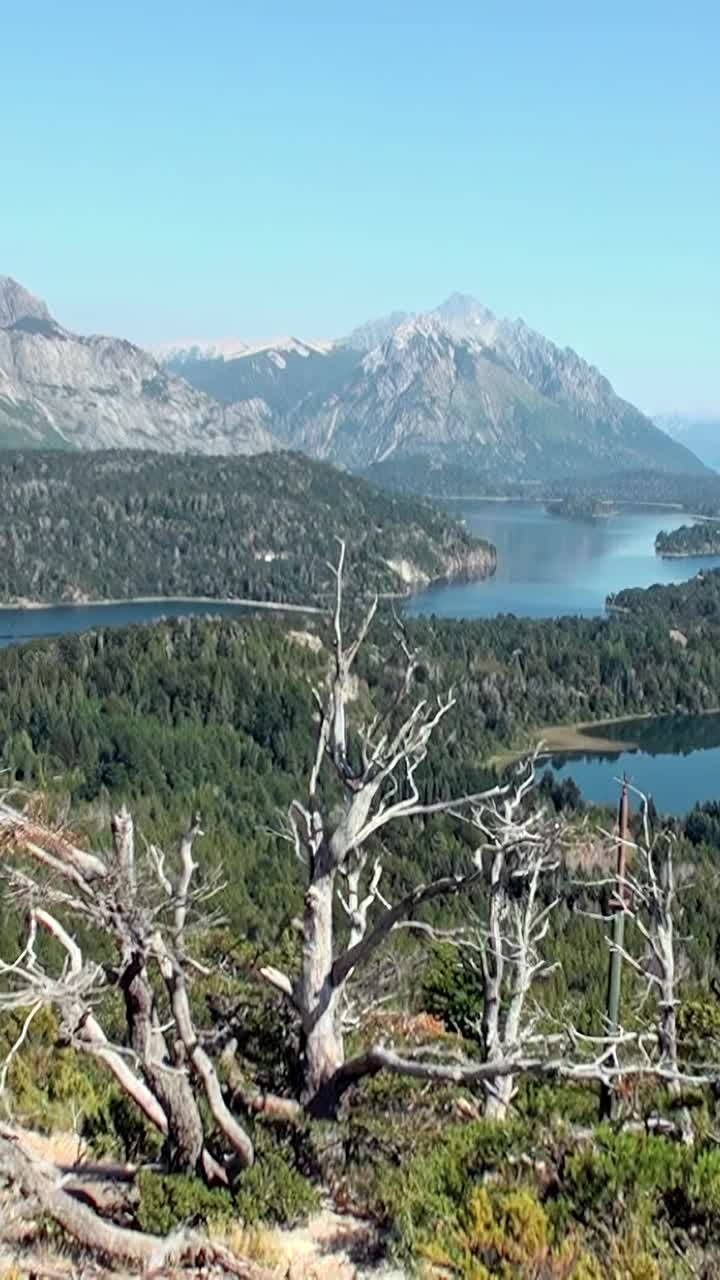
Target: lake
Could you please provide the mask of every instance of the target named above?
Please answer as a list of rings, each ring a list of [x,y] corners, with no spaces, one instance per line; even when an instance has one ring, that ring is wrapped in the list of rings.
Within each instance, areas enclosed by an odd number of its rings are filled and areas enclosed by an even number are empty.
[[[697,803],[720,799],[720,712],[702,716],[662,717],[624,721],[582,730],[584,734],[618,741],[618,754],[587,752],[557,755],[548,762],[559,780],[569,776],[575,780],[586,800],[600,804],[617,804],[619,794],[618,778],[627,775],[629,781],[648,796],[652,795],[660,811],[671,814],[683,814]],[[633,743],[635,749],[622,749],[622,744]]]
[[[47,636],[86,631],[99,626],[120,626],[136,623],[148,623],[165,618],[192,616],[238,617],[265,610],[260,606],[219,601],[161,599],[157,601],[116,602],[104,604],[52,606],[40,608],[0,610],[0,648]],[[292,610],[300,614],[303,610]]]
[[[720,565],[720,558],[664,560],[654,554],[654,540],[659,528],[674,529],[689,520],[679,512],[625,512],[604,521],[571,520],[547,513],[542,504],[485,501],[447,504],[471,533],[488,538],[498,548],[497,574],[481,582],[439,584],[413,596],[406,607],[409,614],[433,614],[462,618],[489,617],[502,612],[543,618],[568,613],[594,615],[603,614],[606,595],[621,588],[687,580],[703,567]],[[0,648],[39,637],[87,630],[95,627],[146,623],[169,617],[195,615],[237,617],[257,610],[253,605],[215,601],[163,599],[159,600],[83,605],[63,605],[37,609],[0,609]]]
[[[502,612],[541,618],[572,613],[589,616],[603,615],[607,596],[625,587],[646,587],[656,583],[681,583],[703,569],[720,565],[720,558],[662,560],[654,551],[656,533],[689,523],[687,514],[662,509],[628,510],[600,522],[550,515],[541,504],[486,502],[447,503],[449,508],[463,519],[469,532],[488,538],[497,547],[498,561],[496,576],[483,582],[437,585],[413,597],[408,613],[469,618],[490,617]],[[610,755],[600,753],[554,756],[557,777],[573,776],[587,800],[615,805],[619,793],[615,779],[625,771],[634,785],[655,797],[659,807],[669,813],[684,813],[697,802],[720,798],[720,715],[640,721],[598,729],[601,737],[636,743],[639,749]]]
[[[414,596],[406,607],[409,613],[471,618],[506,613],[539,617],[567,614],[601,615],[607,595],[626,587],[683,581],[709,566],[720,564],[720,558],[664,560],[654,554],[654,540],[659,528],[674,529],[689,520],[682,513],[663,511],[624,512],[604,521],[573,520],[548,514],[541,504],[484,501],[449,504],[471,532],[489,539],[497,546],[498,566],[494,577],[484,581],[436,586]],[[639,750],[612,755],[586,754],[554,759],[558,776],[573,776],[589,800],[613,804],[618,796],[614,778],[625,770],[636,785],[661,799],[666,812],[684,812],[696,802],[720,796],[720,716],[635,722],[612,727],[611,737],[636,743]],[[40,637],[189,615],[237,617],[257,611],[257,606],[217,601],[164,600],[0,610],[0,648]],[[599,731],[607,739],[608,726]]]
[[[447,508],[464,521],[469,532],[486,538],[496,546],[498,559],[496,575],[481,582],[439,584],[415,595],[406,607],[410,614],[468,618],[490,617],[502,612],[535,617],[551,617],[563,614],[602,615],[607,595],[624,588],[685,581],[703,568],[720,566],[720,558],[662,560],[654,551],[655,536],[660,529],[672,530],[690,522],[686,513],[664,510],[624,511],[606,520],[571,519],[549,514],[541,503],[491,502],[467,502],[447,503]]]

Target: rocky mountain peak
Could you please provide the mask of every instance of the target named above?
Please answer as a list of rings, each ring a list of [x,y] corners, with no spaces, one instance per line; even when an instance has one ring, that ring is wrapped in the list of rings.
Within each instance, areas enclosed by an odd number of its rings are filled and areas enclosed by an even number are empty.
[[[500,323],[494,313],[472,296],[455,292],[431,312],[455,337],[471,338],[486,342],[493,337]]]
[[[8,328],[20,321],[30,319],[45,322],[51,322],[52,318],[47,305],[41,300],[37,298],[11,277],[7,276],[0,276],[0,328]]]

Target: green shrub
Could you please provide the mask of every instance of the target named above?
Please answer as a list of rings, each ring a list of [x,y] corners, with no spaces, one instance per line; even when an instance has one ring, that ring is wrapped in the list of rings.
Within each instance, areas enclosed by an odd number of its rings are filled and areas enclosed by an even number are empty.
[[[650,1218],[656,1211],[659,1200],[681,1189],[687,1182],[690,1157],[686,1149],[661,1137],[630,1133],[614,1133],[602,1128],[597,1131],[594,1141],[567,1157],[562,1172],[563,1195],[570,1203],[572,1215],[582,1222],[592,1224],[602,1220],[616,1224],[625,1220],[628,1214],[639,1213]]]
[[[107,1094],[102,1104],[91,1114],[86,1117],[82,1127],[82,1135],[98,1156],[113,1156],[135,1163],[159,1157],[163,1143],[163,1136],[145,1118],[135,1103],[112,1084],[108,1089]]]
[[[692,1215],[703,1219],[707,1227],[716,1235],[720,1227],[720,1150],[700,1152],[695,1160],[689,1180],[688,1193],[689,1208]]]
[[[422,1002],[426,1011],[441,1019],[450,1030],[457,1031],[471,1039],[478,1039],[478,1026],[483,1010],[483,988],[481,975],[470,965],[462,952],[449,946],[438,946],[433,951],[422,986]]]
[[[144,1230],[155,1234],[166,1235],[179,1225],[189,1221],[205,1224],[210,1220],[217,1221],[227,1220],[233,1216],[233,1204],[231,1194],[223,1189],[209,1189],[199,1178],[183,1175],[165,1175],[142,1169],[138,1176],[139,1203],[137,1213],[138,1224]]]
[[[436,1237],[422,1249],[423,1257],[463,1280],[525,1280],[530,1276],[551,1280],[601,1280],[603,1273],[577,1239],[569,1237],[557,1248],[553,1243],[547,1214],[532,1190],[523,1187],[507,1190],[497,1187],[476,1186],[469,1190],[456,1222],[440,1224]]]
[[[303,1153],[298,1154],[295,1135],[278,1135],[257,1125],[254,1134],[256,1163],[239,1177],[234,1194],[235,1210],[244,1223],[251,1225],[259,1223],[293,1226],[303,1221],[319,1207],[320,1199],[317,1191],[307,1174],[298,1164],[303,1164]]]
[[[716,1059],[720,1042],[720,1002],[705,995],[691,1000],[683,1001],[678,1009],[677,1020],[677,1034],[686,1055],[693,1060]]]
[[[198,1178],[181,1175],[163,1175],[143,1170],[139,1176],[140,1202],[137,1221],[143,1229],[164,1234],[187,1220],[220,1223],[230,1218],[239,1218],[246,1225],[264,1224],[293,1226],[303,1221],[320,1206],[319,1194],[307,1173],[309,1162],[303,1144],[303,1133],[271,1130],[256,1123],[253,1135],[256,1157],[254,1165],[240,1174],[232,1190],[210,1189]]]
[[[433,1149],[398,1167],[385,1166],[378,1178],[374,1211],[396,1233],[401,1254],[407,1257],[415,1256],[428,1240],[434,1237],[442,1223],[456,1223],[469,1188],[490,1172],[506,1166],[514,1145],[522,1146],[522,1130],[516,1125],[499,1126],[486,1121],[448,1127],[443,1141],[437,1143]]]
[[[110,1087],[108,1074],[87,1056],[59,1044],[60,1032],[57,1016],[51,1010],[42,1008],[34,1018],[22,1049],[12,1060],[8,1076],[13,1112],[21,1122],[43,1133],[79,1131],[89,1119],[98,1114],[106,1103]],[[0,1059],[18,1039],[27,1010],[22,1010],[6,1014],[0,1021]]]

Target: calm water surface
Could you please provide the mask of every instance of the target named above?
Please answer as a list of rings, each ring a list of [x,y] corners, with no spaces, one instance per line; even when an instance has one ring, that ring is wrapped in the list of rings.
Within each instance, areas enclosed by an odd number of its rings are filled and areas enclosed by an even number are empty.
[[[0,609],[0,648],[45,636],[86,631],[98,626],[121,626],[133,623],[147,623],[166,618],[201,615],[206,616],[239,617],[256,611],[250,606],[221,602],[209,602],[166,599],[156,602],[130,602],[102,605],[74,606],[58,606],[36,609]]]
[[[490,502],[448,503],[448,508],[465,522],[468,531],[491,541],[497,548],[498,562],[495,577],[481,582],[451,584],[433,587],[415,596],[407,607],[410,614],[468,618],[489,617],[501,613],[550,618],[561,614],[602,615],[607,595],[626,587],[646,587],[656,583],[675,583],[687,580],[703,568],[720,566],[720,558],[663,560],[654,553],[654,540],[659,529],[671,530],[689,522],[687,514],[665,511],[623,512],[607,520],[596,521],[573,519],[548,514],[541,504]]]
[[[664,813],[683,814],[697,803],[720,799],[720,713],[696,717],[662,717],[606,725],[594,731],[602,738],[635,744],[634,750],[618,750],[617,754],[587,752],[554,756],[550,764],[558,778],[573,777],[587,801],[615,805],[619,795],[618,778],[624,775],[645,794],[653,796],[659,809]]]

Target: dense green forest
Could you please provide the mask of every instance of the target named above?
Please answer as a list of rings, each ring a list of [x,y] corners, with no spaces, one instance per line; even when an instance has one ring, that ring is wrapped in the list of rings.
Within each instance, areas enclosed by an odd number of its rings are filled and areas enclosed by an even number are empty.
[[[609,597],[613,608],[624,612],[633,626],[638,622],[692,629],[696,642],[702,644],[709,640],[711,633],[710,629],[720,625],[720,570],[713,569],[699,573],[685,583],[664,585],[657,584],[647,589],[627,588]]]
[[[300,632],[279,621],[218,622],[194,619],[63,637],[0,651],[0,741],[5,765],[38,782],[61,771],[74,799],[96,801],[108,790],[171,807],[174,820],[190,804],[205,802],[193,789],[213,779],[213,807],[224,820],[251,801],[253,809],[260,803],[261,816],[248,815],[246,832],[267,824],[272,806],[284,804],[310,760],[312,712],[310,681],[323,666],[315,647],[325,632],[305,620]],[[431,693],[453,688],[457,699],[446,733],[434,743],[432,757],[422,768],[427,795],[472,789],[490,776],[485,762],[501,748],[531,745],[543,725],[645,713],[700,712],[717,706],[720,675],[720,573],[684,585],[621,593],[615,600],[623,609],[608,620],[575,618],[536,620],[507,617],[474,621],[419,619],[406,622],[407,637],[422,657],[416,680]],[[368,698],[383,705],[400,670],[382,651],[394,652],[390,615],[377,618],[373,643],[359,654],[358,674]],[[669,634],[676,627],[684,628],[689,644],[682,649]],[[268,838],[252,835],[262,849],[269,848]]]
[[[646,506],[656,503],[676,505],[688,511],[710,516],[720,513],[720,475],[710,470],[701,475],[678,474],[642,470],[641,471],[579,477],[570,481],[557,481],[548,487],[548,494],[560,497],[571,495]]]
[[[676,506],[689,512],[709,516],[720,515],[720,475],[710,470],[696,475],[672,473],[648,470],[584,475],[547,482],[503,482],[484,471],[452,464],[428,464],[427,459],[410,457],[399,462],[392,458],[369,467],[364,474],[374,484],[393,491],[410,491],[438,498],[500,496],[526,500],[617,503],[647,507],[653,504]]]
[[[658,554],[669,557],[693,557],[712,556],[720,554],[720,525],[708,522],[699,522],[669,532],[660,531],[656,538],[655,547]]]
[[[355,549],[354,590],[403,593],[412,579],[419,582],[467,572],[481,577],[495,566],[492,548],[473,539],[446,514],[422,499],[378,492],[362,480],[296,454],[276,453],[246,458],[191,457],[137,452],[57,453],[5,453],[0,458],[0,601],[27,599],[37,601],[124,599],[140,596],[209,596],[310,603],[324,598],[332,581],[326,561],[334,555],[335,537],[346,537]]]
[[[42,793],[49,822],[67,824],[96,847],[106,846],[110,815],[125,800],[134,812],[139,838],[171,851],[194,809],[203,814],[199,858],[204,878],[220,867],[228,883],[221,902],[227,925],[193,944],[211,968],[194,982],[193,1007],[211,1028],[219,1010],[237,1006],[242,1067],[269,1090],[292,1086],[292,1034],[281,998],[259,994],[252,977],[261,958],[292,965],[297,959],[296,919],[303,908],[303,869],[278,827],[293,797],[302,797],[314,756],[318,717],[312,688],[322,686],[332,651],[332,632],[321,622],[191,620],[62,637],[0,652],[0,760],[10,787]],[[463,1280],[536,1276],[553,1280],[653,1280],[717,1275],[720,1216],[720,1162],[712,1136],[718,1125],[712,1098],[693,1099],[699,1137],[692,1148],[646,1131],[624,1132],[619,1121],[577,1141],[596,1117],[597,1095],[588,1087],[522,1079],[508,1124],[477,1119],[471,1090],[461,1090],[466,1113],[459,1111],[457,1088],[379,1076],[354,1086],[331,1127],[289,1127],[249,1120],[259,1158],[231,1196],[184,1177],[142,1173],[138,1224],[163,1233],[187,1217],[212,1222],[238,1213],[247,1221],[298,1221],[317,1204],[317,1186],[327,1186],[378,1225],[397,1259],[410,1268],[433,1264]],[[429,619],[407,622],[404,643],[418,653],[410,701],[454,688],[455,700],[416,775],[423,802],[484,787],[496,776],[486,761],[501,747],[531,743],[543,723],[654,711],[698,711],[717,704],[720,685],[720,573],[679,586],[620,594],[621,611],[606,621],[571,618],[537,621],[508,617],[472,622]],[[543,902],[559,899],[544,946],[556,966],[543,981],[539,997],[549,1027],[567,1019],[585,1033],[602,1029],[608,957],[590,867],[610,855],[597,830],[611,819],[585,808],[574,787],[545,778],[539,798],[567,824],[563,855],[549,877]],[[158,1147],[91,1059],[52,1041],[58,1027],[38,1018],[10,1073],[16,1112],[52,1129],[67,1126],[78,1113],[93,1149],[146,1160]],[[720,921],[716,908],[720,820],[711,803],[672,823],[676,864],[680,868],[683,995],[678,1024],[700,1060],[716,1060],[720,1038]],[[473,1052],[479,1006],[478,973],[461,950],[400,930],[391,946],[393,1003],[373,1015],[381,1032],[402,1039],[405,1026],[433,1026],[451,1052]],[[454,875],[470,861],[473,840],[461,819],[419,816],[387,831],[372,849],[384,858],[383,891],[391,901],[434,875]],[[383,610],[359,654],[350,712],[353,726],[391,708],[405,667],[393,617]],[[671,1125],[674,1105],[641,1084],[624,1105],[650,1122],[659,1109]],[[1,953],[16,955],[24,928],[10,896],[2,899]],[[461,903],[428,906],[423,919],[441,929],[469,919]],[[628,970],[623,991],[623,1021],[633,1027],[643,983]],[[331,776],[322,782],[322,805],[341,801]],[[75,917],[75,936],[92,949],[93,930]],[[107,1028],[119,1035],[115,1005],[100,1009]],[[677,627],[689,640],[685,649],[669,635]],[[18,1032],[0,1024],[6,1047]]]

